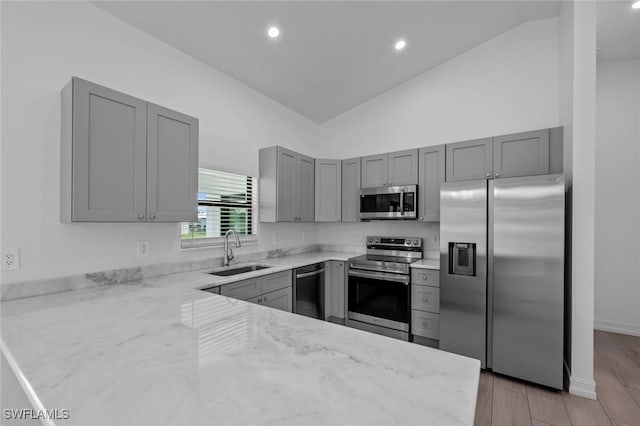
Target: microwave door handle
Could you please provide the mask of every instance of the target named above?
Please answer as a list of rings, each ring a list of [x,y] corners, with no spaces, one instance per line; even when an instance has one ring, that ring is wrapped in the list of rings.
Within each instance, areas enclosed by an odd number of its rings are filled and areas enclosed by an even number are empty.
[[[401,190],[400,193],[400,215],[404,215],[404,190]]]

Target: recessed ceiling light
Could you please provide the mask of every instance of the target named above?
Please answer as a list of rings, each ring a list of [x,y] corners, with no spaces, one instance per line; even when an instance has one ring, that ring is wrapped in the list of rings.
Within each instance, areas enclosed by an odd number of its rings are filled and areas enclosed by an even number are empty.
[[[635,1],[632,5],[632,8],[635,9],[640,9],[640,0],[637,0],[639,1]]]
[[[278,38],[280,34],[280,30],[277,27],[273,26],[268,29],[267,33],[270,38]]]
[[[406,46],[406,41],[404,40],[398,40],[395,44],[394,46],[397,51],[399,51],[403,50]]]

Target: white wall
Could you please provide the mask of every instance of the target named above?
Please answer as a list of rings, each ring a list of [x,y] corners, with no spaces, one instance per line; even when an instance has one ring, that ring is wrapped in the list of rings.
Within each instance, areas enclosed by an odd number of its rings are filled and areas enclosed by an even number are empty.
[[[319,126],[307,119],[97,8],[86,2],[2,2],[2,248],[20,248],[21,266],[19,271],[3,272],[2,282],[11,282],[162,262],[184,260],[220,254],[221,250],[181,251],[178,224],[62,224],[59,217],[60,129],[60,91],[72,76],[77,76],[200,118],[200,164],[258,175],[258,148],[278,144],[306,153],[314,154]],[[266,247],[285,246],[317,240],[315,225],[297,224],[273,225],[266,224],[261,227],[261,244]],[[151,241],[150,257],[136,257],[137,240]]]
[[[565,148],[565,164],[571,165],[569,178],[572,182],[572,215],[570,225],[572,230],[570,279],[571,283],[571,349],[570,364],[571,372],[569,392],[595,400],[596,394],[593,367],[594,272],[595,252],[594,244],[595,226],[595,132],[596,64],[595,60],[596,40],[596,2],[563,1],[560,19],[561,29],[561,66],[559,70],[562,79],[561,94],[561,115],[568,143]]]
[[[596,217],[595,250],[596,254],[595,275],[595,314],[596,328],[632,334],[640,336],[640,287],[639,282],[640,273],[640,62],[630,61],[598,63],[597,75],[596,166]]]
[[[421,75],[321,125],[320,130],[319,155],[329,158],[345,158],[469,139],[556,126],[559,126],[559,30],[558,17],[521,25],[428,72]],[[318,233],[320,242],[363,246],[366,235],[422,236],[427,251],[439,251],[439,224],[382,222],[351,224],[321,224]]]
[[[559,49],[558,35],[559,31],[558,18],[550,18],[521,25],[428,72],[421,75],[323,124],[320,129],[319,155],[326,157],[346,158],[408,148],[413,148],[482,137],[559,126],[559,78],[558,71]]]

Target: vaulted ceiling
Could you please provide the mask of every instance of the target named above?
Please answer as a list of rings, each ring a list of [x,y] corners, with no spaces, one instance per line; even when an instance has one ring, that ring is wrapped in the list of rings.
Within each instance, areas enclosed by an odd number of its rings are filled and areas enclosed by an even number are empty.
[[[309,118],[320,123],[338,115],[522,23],[559,15],[560,1],[473,1],[94,1],[93,4]],[[615,35],[600,46],[602,55],[616,57],[629,53],[616,43]],[[281,35],[276,40],[267,37],[267,28],[277,25]],[[611,19],[606,25],[612,26],[620,12],[615,7],[608,12]],[[395,41],[406,40],[406,48],[400,52],[394,49]]]

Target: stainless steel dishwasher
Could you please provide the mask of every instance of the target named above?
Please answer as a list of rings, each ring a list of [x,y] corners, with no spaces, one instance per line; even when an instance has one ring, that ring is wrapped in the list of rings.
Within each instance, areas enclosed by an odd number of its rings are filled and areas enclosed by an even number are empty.
[[[325,318],[325,272],[324,263],[319,263],[300,268],[294,269],[293,302],[293,312],[301,315],[324,320]]]

